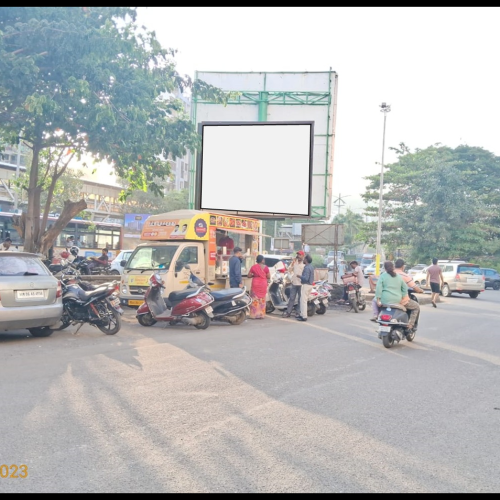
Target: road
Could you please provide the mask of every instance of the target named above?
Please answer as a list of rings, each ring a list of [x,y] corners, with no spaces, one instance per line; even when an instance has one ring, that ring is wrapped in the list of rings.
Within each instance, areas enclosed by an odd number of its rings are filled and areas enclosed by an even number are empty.
[[[28,478],[0,478],[1,492],[500,492],[500,344],[499,340],[500,292],[488,290],[475,300],[463,295],[444,299],[436,309],[424,304],[416,340],[386,350],[376,335],[369,311],[358,314],[335,308],[304,323],[273,316],[261,321],[248,320],[240,326],[214,324],[205,332],[189,327],[140,327],[128,311],[121,332],[109,337],[88,326],[75,335],[66,330],[43,339],[26,336],[26,332],[0,333],[0,407],[2,422],[0,464],[28,465]]]

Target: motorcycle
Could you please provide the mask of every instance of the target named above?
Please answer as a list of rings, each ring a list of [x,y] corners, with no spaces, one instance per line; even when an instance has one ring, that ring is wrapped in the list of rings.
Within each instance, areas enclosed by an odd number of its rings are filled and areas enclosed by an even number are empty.
[[[273,276],[269,285],[266,303],[266,313],[271,313],[275,310],[284,312],[287,310],[291,287],[291,278],[289,274],[284,267],[277,267],[275,274]],[[313,289],[308,300],[307,312],[307,316],[311,317],[315,313],[317,305],[314,301],[318,300],[317,293],[313,293],[315,289]],[[292,311],[297,315],[299,314],[300,306],[297,296]]]
[[[93,268],[89,267],[92,260],[86,258],[80,257],[76,257],[74,261],[70,264],[74,267],[83,275],[109,275],[111,270],[111,266],[109,264],[104,266],[97,266]]]
[[[235,325],[241,324],[245,319],[250,307],[251,299],[246,291],[246,287],[240,288],[230,288],[217,291],[213,291],[208,287],[214,283],[205,284],[190,271],[190,276],[187,288],[194,288],[201,287],[215,299],[211,306],[213,309],[213,320],[223,321]],[[190,270],[189,264],[185,268]]]
[[[349,274],[342,275],[341,278],[347,290],[348,301],[350,306],[349,311],[353,309],[355,313],[362,311],[366,308],[366,301],[364,297],[361,292],[361,284],[356,283],[356,279],[351,273],[347,273]]]
[[[329,302],[331,296],[328,288],[331,286],[326,283],[327,280],[322,280],[314,283],[313,284],[314,287],[313,290],[317,291],[317,295],[314,300],[314,304],[316,305],[315,313],[320,315],[325,314],[328,308]]]
[[[89,284],[94,289],[86,291],[80,284],[78,276],[73,276],[61,275],[63,307],[63,313],[61,319],[61,326],[56,330],[62,330],[66,328],[71,324],[80,324],[75,334],[77,333],[83,324],[87,323],[97,328],[102,332],[108,335],[114,335],[121,329],[121,316],[123,313],[117,291],[118,286],[118,282],[116,281],[95,287]]]
[[[420,312],[419,311],[412,331],[408,327],[409,315],[406,308],[399,304],[390,304],[381,306],[377,320],[376,320],[379,325],[378,330],[378,338],[382,340],[384,347],[389,348],[393,347],[395,340],[398,344],[403,338],[410,342],[414,340],[416,334]],[[418,299],[410,288],[408,292],[410,299],[418,302]]]
[[[149,286],[144,295],[144,302],[137,310],[136,317],[139,323],[143,326],[152,326],[159,321],[169,322],[172,327],[178,323],[182,323],[193,326],[198,329],[206,329],[210,324],[211,320],[214,316],[213,309],[210,305],[214,302],[214,297],[204,291],[205,285],[194,290],[190,288],[180,291],[171,292],[167,298],[162,298],[162,289],[165,289],[164,283],[159,273],[153,273],[149,280]]]

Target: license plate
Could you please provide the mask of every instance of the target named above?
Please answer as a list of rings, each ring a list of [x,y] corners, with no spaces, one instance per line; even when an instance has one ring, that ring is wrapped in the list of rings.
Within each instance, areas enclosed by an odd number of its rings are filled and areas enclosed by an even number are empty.
[[[133,306],[139,306],[143,304],[143,301],[141,300],[129,300],[128,303],[128,305]]]
[[[44,298],[45,296],[44,290],[25,290],[21,291],[17,291],[15,296],[19,299],[27,300]]]
[[[391,327],[389,326],[380,326],[379,328],[379,332],[389,332],[391,331]]]
[[[213,312],[213,308],[210,306],[209,306],[205,308],[205,310],[207,313],[211,313]]]
[[[314,304],[317,305],[319,305],[319,300],[315,299],[317,300],[314,300]]]
[[[115,307],[119,307],[120,305],[120,299],[118,298],[116,298],[111,300],[111,304]]]
[[[478,282],[477,278],[467,278],[467,283],[476,283]]]

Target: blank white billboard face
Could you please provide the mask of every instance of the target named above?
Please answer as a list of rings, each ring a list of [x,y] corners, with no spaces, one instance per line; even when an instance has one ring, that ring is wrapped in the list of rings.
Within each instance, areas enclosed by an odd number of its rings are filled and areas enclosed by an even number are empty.
[[[239,122],[201,122],[202,146],[200,157],[197,187],[197,209],[214,211],[247,212],[266,214],[305,216],[310,216],[313,133],[314,122]]]

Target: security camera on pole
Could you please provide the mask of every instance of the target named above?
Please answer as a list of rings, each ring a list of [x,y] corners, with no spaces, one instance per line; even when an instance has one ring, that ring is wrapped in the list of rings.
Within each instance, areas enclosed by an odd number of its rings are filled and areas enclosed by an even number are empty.
[[[377,234],[376,251],[377,255],[376,256],[375,275],[378,276],[380,273],[381,245],[381,231],[382,213],[383,191],[384,160],[385,143],[385,139],[386,121],[387,113],[391,111],[391,107],[384,102],[380,106],[381,110],[384,114],[383,137],[382,157],[381,166],[380,182],[379,191],[379,202],[378,219]]]

